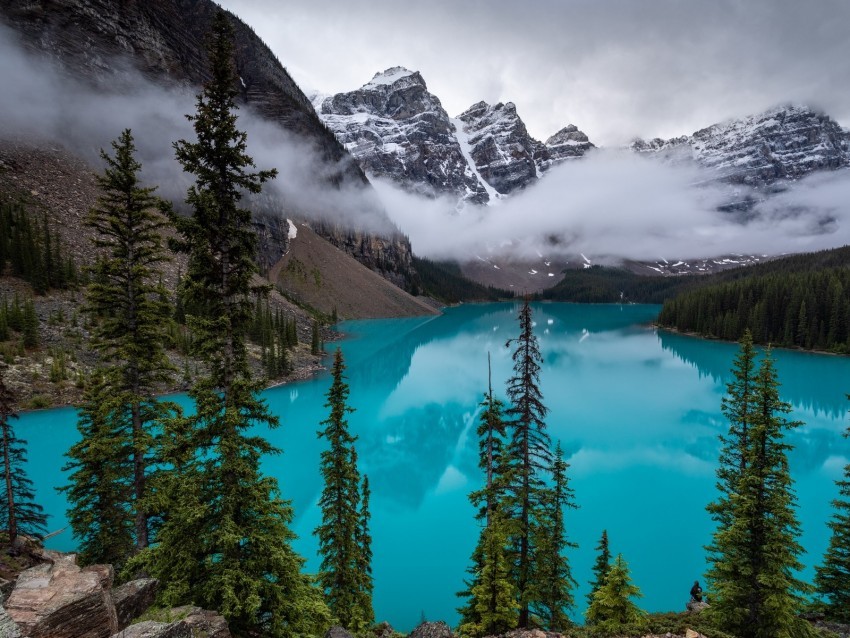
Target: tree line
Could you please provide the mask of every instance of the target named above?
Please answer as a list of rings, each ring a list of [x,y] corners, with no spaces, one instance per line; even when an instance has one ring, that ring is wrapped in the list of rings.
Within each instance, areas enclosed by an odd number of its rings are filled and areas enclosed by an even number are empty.
[[[658,319],[660,325],[719,339],[738,340],[748,328],[757,343],[769,343],[777,346],[824,350],[845,354],[850,352],[850,268],[843,266],[803,272],[781,272],[744,278],[691,291],[665,302]]]

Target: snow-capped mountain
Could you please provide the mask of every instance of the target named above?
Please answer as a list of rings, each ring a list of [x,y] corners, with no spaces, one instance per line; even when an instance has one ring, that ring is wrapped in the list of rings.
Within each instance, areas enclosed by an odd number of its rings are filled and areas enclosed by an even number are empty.
[[[490,105],[484,102],[477,103],[455,118],[450,118],[437,97],[430,93],[420,73],[400,67],[394,67],[375,75],[369,83],[352,92],[313,98],[316,111],[367,173],[377,176],[390,177],[411,190],[431,195],[449,194],[471,203],[484,204],[532,184],[551,166],[564,160],[580,157],[593,146],[582,132],[571,125],[558,132],[545,144],[530,136],[513,103]]]
[[[774,108],[762,113],[709,126],[690,135],[669,139],[637,140],[629,146],[635,152],[657,154],[671,161],[693,161],[717,171],[718,179],[756,187],[767,186],[779,180],[799,179],[816,170],[833,169],[850,166],[850,134],[827,115],[805,106],[788,105]]]

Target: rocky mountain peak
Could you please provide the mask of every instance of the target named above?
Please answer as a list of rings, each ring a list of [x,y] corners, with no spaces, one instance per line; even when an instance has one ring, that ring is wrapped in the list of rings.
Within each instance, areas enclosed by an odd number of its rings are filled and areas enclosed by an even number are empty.
[[[545,145],[549,154],[549,161],[545,168],[548,168],[563,161],[582,157],[586,152],[595,147],[589,140],[588,136],[580,130],[574,124],[569,124],[547,139]]]
[[[430,196],[447,194],[482,205],[489,200],[489,195],[470,167],[455,135],[455,127],[438,98],[430,93],[420,73],[401,67],[393,67],[377,74],[359,89],[346,93],[340,93],[322,100],[318,110],[321,117],[366,172],[374,176],[389,177],[413,191]]]
[[[765,186],[777,181],[798,179],[816,170],[833,169],[850,166],[850,135],[826,114],[807,106],[790,104],[775,107],[764,112],[715,124],[697,131],[691,135],[664,140],[657,138],[648,141],[636,140],[630,146],[631,150],[641,153],[656,153],[671,161],[694,161],[717,172],[718,179],[758,187]]]

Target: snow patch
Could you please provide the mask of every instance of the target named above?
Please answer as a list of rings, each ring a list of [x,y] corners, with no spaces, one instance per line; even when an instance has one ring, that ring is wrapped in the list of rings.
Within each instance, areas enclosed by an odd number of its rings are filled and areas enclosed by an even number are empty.
[[[363,88],[375,87],[385,85],[390,85],[402,78],[412,75],[414,72],[402,67],[393,67],[382,72],[377,72],[370,82],[366,84]]]
[[[483,177],[480,173],[471,155],[471,146],[469,140],[469,135],[464,129],[465,125],[463,121],[457,118],[452,118],[451,121],[455,129],[455,136],[459,144],[461,152],[468,166],[472,173],[483,187],[489,196],[489,200],[488,205],[494,205],[498,203],[501,196]]]
[[[295,239],[297,236],[297,228],[295,224],[292,220],[287,218],[288,230],[288,239]]]

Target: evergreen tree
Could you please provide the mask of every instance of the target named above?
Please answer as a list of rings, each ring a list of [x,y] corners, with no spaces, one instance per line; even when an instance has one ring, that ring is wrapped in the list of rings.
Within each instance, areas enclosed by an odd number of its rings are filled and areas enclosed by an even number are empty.
[[[355,630],[360,629],[356,624],[373,615],[370,610],[361,610],[361,570],[364,563],[358,538],[363,537],[360,486],[360,476],[357,468],[354,447],[355,438],[349,433],[346,415],[354,411],[348,404],[349,389],[344,376],[345,367],[341,350],[337,348],[332,369],[332,380],[325,405],[330,411],[328,418],[321,423],[325,427],[317,435],[328,440],[328,448],[321,453],[320,468],[325,486],[319,501],[322,512],[322,523],[314,530],[319,540],[319,552],[322,558],[319,580],[331,611],[344,627]]]
[[[133,509],[129,507],[133,496],[132,471],[132,440],[126,435],[129,428],[128,413],[113,391],[102,370],[96,370],[89,379],[83,395],[83,402],[77,424],[81,437],[70,449],[67,455],[70,460],[62,470],[70,473],[68,485],[60,489],[66,493],[71,507],[68,511],[68,519],[78,544],[79,560],[81,564],[111,564],[120,571],[135,548]]]
[[[311,346],[311,353],[315,356],[319,355],[321,352],[320,333],[318,320],[314,320],[312,325]]]
[[[790,637],[809,634],[808,624],[797,617],[808,587],[792,574],[802,568],[799,559],[802,549],[797,540],[801,531],[795,515],[795,499],[786,454],[790,447],[783,439],[785,431],[799,425],[781,416],[791,411],[791,406],[780,399],[772,358],[769,351],[763,359],[753,383],[750,419],[742,464],[717,471],[722,483],[726,475],[735,477],[734,491],[730,492],[726,509],[714,518],[724,524],[717,529],[712,542],[708,576],[713,594],[709,613],[723,629],[742,638]],[[741,370],[736,370],[736,378],[742,379]]]
[[[567,470],[569,466],[564,459],[562,448],[558,442],[554,453],[551,472],[553,484],[544,490],[541,505],[540,520],[537,527],[537,546],[535,586],[538,600],[531,606],[536,616],[541,619],[548,631],[563,632],[571,623],[568,612],[575,605],[572,590],[576,585],[567,559],[564,553],[567,548],[575,548],[575,544],[568,541],[564,517],[564,508],[576,508],[573,498],[573,492],[568,483]]]
[[[628,566],[620,553],[619,553],[610,568],[603,585],[594,594],[586,615],[587,623],[593,626],[596,631],[611,635],[621,635],[645,630],[648,623],[646,615],[631,599],[641,597],[640,589],[631,582]]]
[[[116,466],[103,469],[105,474],[113,473],[115,489],[121,491],[125,482],[133,486],[130,494],[115,495],[134,516],[133,538],[136,551],[149,545],[149,514],[144,501],[148,494],[146,483],[155,462],[153,433],[161,419],[168,415],[172,405],[158,402],[154,393],[170,378],[174,369],[165,352],[168,322],[171,312],[161,280],[160,266],[165,260],[161,232],[168,222],[159,211],[162,203],[153,194],[155,187],[141,187],[139,180],[140,163],[135,159],[135,146],[131,131],[127,128],[112,145],[114,156],[100,151],[106,166],[98,181],[102,193],[85,222],[94,232],[93,243],[100,251],[100,257],[93,269],[94,278],[87,291],[88,310],[101,318],[93,330],[92,343],[105,366],[103,383],[107,386],[95,399],[103,400],[107,395],[114,399],[108,409],[87,405],[88,417],[97,412],[113,423],[98,429],[85,422],[81,428],[90,436],[103,435],[126,450],[131,460],[129,467],[116,458]],[[102,443],[91,441],[72,450],[70,468],[91,465],[86,453],[99,454]],[[78,538],[97,533],[98,520],[91,520],[92,530],[74,528]],[[68,492],[84,500],[78,488]],[[116,533],[127,531],[118,526]]]
[[[276,171],[252,172],[254,162],[246,153],[246,134],[237,128],[235,111],[238,79],[233,65],[233,31],[227,16],[220,10],[214,19],[208,52],[211,74],[197,100],[197,112],[189,117],[198,140],[175,142],[176,158],[195,179],[186,200],[192,210],[191,218],[173,217],[183,238],[179,248],[188,252],[188,270],[185,277],[187,321],[195,334],[194,348],[206,367],[189,392],[197,411],[190,421],[192,453],[182,468],[184,490],[176,490],[158,537],[158,544],[137,561],[162,582],[161,599],[196,604],[221,611],[235,634],[255,633],[273,637],[324,631],[331,617],[310,577],[301,573],[304,561],[292,550],[291,506],[280,498],[276,480],[260,475],[260,457],[277,452],[263,437],[247,432],[258,425],[277,426],[277,420],[259,397],[260,385],[251,379],[247,358],[246,337],[253,309],[251,282],[258,269],[254,261],[257,240],[252,228],[250,211],[238,205],[244,192],[257,193]]]
[[[39,335],[39,320],[35,308],[33,300],[30,298],[25,302],[22,313],[22,328],[23,344],[25,348],[37,348],[40,342]]]
[[[468,498],[477,509],[476,518],[484,525],[471,559],[470,580],[465,582],[466,589],[457,595],[468,600],[459,610],[461,632],[470,636],[495,635],[516,627],[518,608],[506,545],[508,538],[508,523],[503,511],[506,484],[504,404],[494,395],[490,378],[490,358],[488,353],[488,391],[480,405],[482,410],[477,431],[479,443],[479,466],[486,479],[483,488],[472,492]]]
[[[13,407],[14,397],[4,380],[3,368],[0,368],[0,470],[2,474],[4,488],[4,496],[0,501],[0,523],[7,531],[10,544],[21,534],[37,538],[43,537],[46,532],[46,517],[41,506],[34,501],[35,496],[33,486],[26,473],[26,441],[17,438],[11,422],[18,417]]]
[[[610,570],[611,554],[610,554],[607,530],[603,530],[600,540],[595,549],[598,553],[592,569],[594,577],[590,584],[590,591],[587,597],[588,605],[592,604],[594,595],[604,584],[606,576]]]
[[[816,568],[815,583],[818,594],[827,599],[826,606],[827,618],[842,623],[850,623],[850,464],[844,467],[843,479],[838,481],[839,497],[833,501],[834,515],[828,524],[832,533],[828,547],[824,556],[822,565]]]
[[[358,550],[356,572],[359,580],[356,591],[357,595],[356,607],[359,617],[355,617],[354,625],[365,629],[373,624],[375,620],[372,597],[373,593],[372,558],[372,539],[370,529],[371,514],[370,509],[371,492],[368,477],[364,474],[361,485],[361,501],[356,540]],[[353,458],[356,466],[356,453],[352,447]]]
[[[539,386],[539,375],[542,359],[536,337],[533,333],[532,311],[526,298],[519,312],[520,336],[507,342],[507,346],[517,344],[512,356],[514,363],[514,375],[508,380],[507,393],[510,403],[506,413],[510,438],[507,452],[508,478],[506,503],[511,524],[511,543],[515,555],[513,561],[520,608],[518,626],[525,629],[530,626],[530,605],[534,602],[535,564],[537,549],[534,545],[538,514],[543,510],[542,501],[544,486],[542,476],[551,466],[550,440],[545,430],[545,417],[548,411],[543,402]]]
[[[461,611],[460,633],[465,636],[479,637],[502,634],[516,627],[519,609],[517,592],[512,577],[512,567],[506,548],[508,537],[507,525],[498,511],[494,511],[482,531],[473,560],[476,569],[468,592],[462,594],[469,597],[469,602]]]

